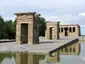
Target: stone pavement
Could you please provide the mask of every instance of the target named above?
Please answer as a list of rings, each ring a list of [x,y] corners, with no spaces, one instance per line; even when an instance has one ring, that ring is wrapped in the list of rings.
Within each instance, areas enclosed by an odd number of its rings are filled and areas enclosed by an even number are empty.
[[[47,54],[52,52],[52,53],[57,51],[65,47],[66,46],[70,45],[77,42],[78,40],[78,38],[69,38],[65,37],[67,38],[63,37],[58,40],[46,40],[45,38],[41,37],[40,40],[40,44],[35,44],[31,45],[25,44],[18,45],[20,44],[16,44],[16,42],[12,42],[8,43],[10,42],[6,43],[0,43],[0,53],[8,53],[6,52],[13,53],[19,53],[24,52],[38,54]]]

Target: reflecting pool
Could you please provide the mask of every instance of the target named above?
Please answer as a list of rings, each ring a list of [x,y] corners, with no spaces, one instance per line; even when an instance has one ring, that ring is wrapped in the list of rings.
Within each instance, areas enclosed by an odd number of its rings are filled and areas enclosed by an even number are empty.
[[[85,64],[85,43],[81,41],[68,47],[64,48],[58,52],[60,52],[60,62],[55,62],[57,61],[52,60],[52,62],[48,62],[47,55],[36,54],[32,53],[17,53],[15,54],[16,53],[12,54],[8,53],[10,54],[6,53],[0,54],[0,64]]]

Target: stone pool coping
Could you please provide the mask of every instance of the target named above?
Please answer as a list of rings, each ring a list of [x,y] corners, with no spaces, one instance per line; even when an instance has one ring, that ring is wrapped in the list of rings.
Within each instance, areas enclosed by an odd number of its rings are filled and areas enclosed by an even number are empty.
[[[43,55],[51,53],[56,52],[65,47],[75,43],[79,41],[78,38],[68,37],[70,38],[64,37],[63,37],[58,40],[49,40],[41,38],[40,40],[40,44],[35,44],[31,45],[25,44],[18,45],[20,44],[16,44],[16,42],[0,43],[0,53],[30,53],[39,54]]]

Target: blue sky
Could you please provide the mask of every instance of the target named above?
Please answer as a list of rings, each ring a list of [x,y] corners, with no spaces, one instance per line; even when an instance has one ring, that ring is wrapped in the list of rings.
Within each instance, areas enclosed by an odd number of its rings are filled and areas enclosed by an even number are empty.
[[[41,14],[41,16],[45,18],[47,22],[48,21],[61,21],[61,24],[79,24],[81,27],[81,33],[84,34],[85,34],[85,0],[1,0],[0,3],[0,15],[6,20],[12,19],[13,21],[15,18],[14,13],[21,12],[36,12]]]

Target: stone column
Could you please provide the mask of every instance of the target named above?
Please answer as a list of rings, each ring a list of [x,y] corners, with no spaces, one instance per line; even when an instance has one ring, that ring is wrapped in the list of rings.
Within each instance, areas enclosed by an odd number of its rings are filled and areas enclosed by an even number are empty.
[[[60,27],[60,22],[57,22],[57,39],[61,38],[60,37],[59,28],[60,30],[59,25]]]

